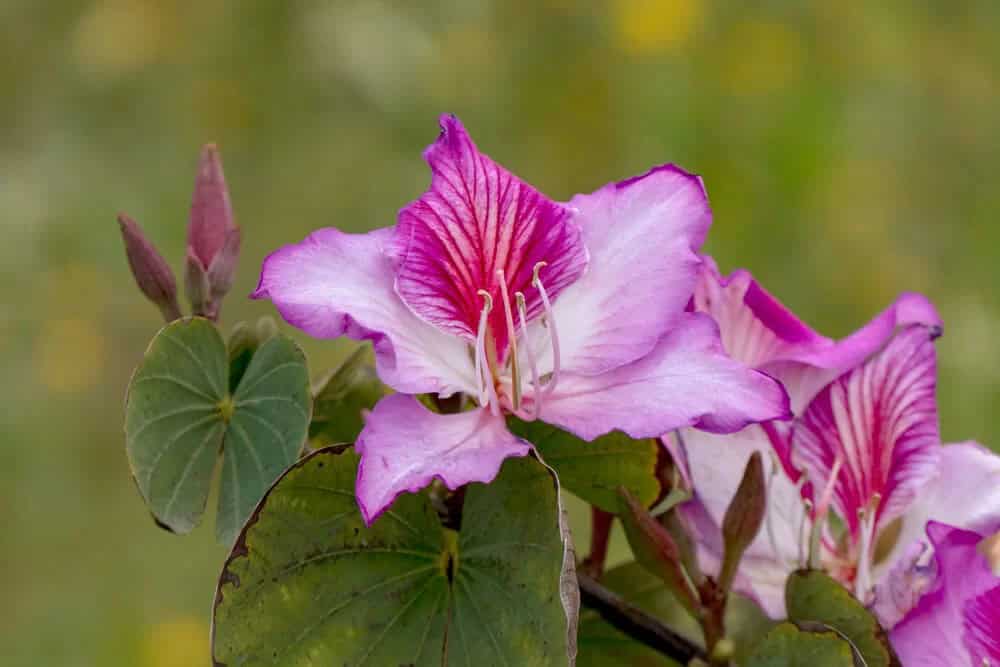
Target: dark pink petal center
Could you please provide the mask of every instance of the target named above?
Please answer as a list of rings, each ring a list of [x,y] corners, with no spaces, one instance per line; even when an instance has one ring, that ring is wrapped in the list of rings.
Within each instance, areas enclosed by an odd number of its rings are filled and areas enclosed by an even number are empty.
[[[453,116],[442,116],[440,138],[426,150],[425,157],[432,170],[431,189],[400,212],[394,246],[399,261],[396,282],[397,293],[420,317],[444,330],[474,342],[486,299],[479,291],[488,292],[493,306],[487,324],[502,362],[510,336],[505,313],[501,284],[505,285],[511,307],[516,309],[516,293],[523,293],[529,321],[544,310],[539,291],[532,286],[533,271],[541,262],[540,278],[551,299],[581,276],[587,265],[587,252],[568,208],[550,200],[478,151],[460,122]]]
[[[827,485],[832,484],[833,504],[845,522],[855,543],[861,540],[863,515],[867,515],[871,531],[900,515],[914,500],[920,488],[935,475],[940,443],[935,393],[936,369],[933,343],[927,327],[915,325],[901,332],[876,356],[827,385],[813,400],[795,426],[792,438],[792,455],[807,468],[816,494],[821,495]]]

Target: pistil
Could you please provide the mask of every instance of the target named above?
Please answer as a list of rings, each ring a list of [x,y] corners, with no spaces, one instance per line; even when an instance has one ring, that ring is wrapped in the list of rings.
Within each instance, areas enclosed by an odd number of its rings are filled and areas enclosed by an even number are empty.
[[[550,395],[558,383],[560,371],[560,352],[558,334],[550,300],[539,276],[540,270],[548,264],[542,261],[535,264],[533,268],[533,275],[532,284],[538,291],[544,307],[545,313],[543,323],[549,331],[553,355],[553,370],[549,381],[545,384],[544,393]]]
[[[510,350],[513,410],[516,412],[520,409],[522,393],[517,344],[517,337],[514,325],[511,304],[504,272],[502,269],[497,271],[502,299],[504,307]]]
[[[527,336],[527,329],[526,300],[522,292],[516,292],[515,295],[519,317],[520,329],[525,342],[525,353],[528,359],[534,398],[532,409],[531,420],[538,419],[541,409],[542,395],[537,363],[535,356]]]

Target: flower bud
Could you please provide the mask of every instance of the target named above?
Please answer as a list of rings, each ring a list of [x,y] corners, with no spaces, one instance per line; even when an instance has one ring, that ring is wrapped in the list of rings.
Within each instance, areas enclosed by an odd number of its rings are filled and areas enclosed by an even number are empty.
[[[208,288],[202,307],[203,314],[213,318],[217,316],[222,299],[231,288],[240,250],[241,234],[234,221],[230,199],[218,150],[215,145],[209,144],[202,149],[192,200],[188,231],[188,259],[197,261],[206,277]]]
[[[241,232],[238,227],[227,231],[225,241],[208,268],[207,276],[211,290],[211,294],[214,302],[218,303],[231,289],[240,250],[241,238]]]
[[[172,270],[153,244],[146,238],[141,229],[133,220],[121,213],[118,217],[128,262],[137,285],[143,294],[160,309],[165,320],[169,322],[181,317],[177,299],[176,281]]]
[[[681,562],[680,550],[666,528],[658,522],[634,496],[622,487],[619,491],[620,517],[629,543],[637,560],[644,568],[661,578],[682,605],[697,618],[700,603]]]
[[[189,247],[186,259],[185,272],[185,292],[195,315],[207,317],[214,319],[213,307],[207,273],[195,253]]]
[[[724,557],[719,579],[720,588],[724,591],[728,591],[744,552],[754,539],[759,531],[765,515],[766,505],[766,486],[762,460],[760,452],[754,452],[748,461],[740,484],[725,514],[722,527],[724,547]]]
[[[225,180],[220,157],[216,145],[210,144],[203,148],[199,162],[190,212],[188,235],[188,246],[199,260],[204,268],[208,268],[225,243],[227,233],[236,227],[233,218],[229,195]]]

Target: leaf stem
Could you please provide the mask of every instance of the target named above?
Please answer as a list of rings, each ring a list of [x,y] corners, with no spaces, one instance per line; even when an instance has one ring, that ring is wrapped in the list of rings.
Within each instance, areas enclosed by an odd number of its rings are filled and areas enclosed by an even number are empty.
[[[707,655],[702,649],[689,640],[673,631],[656,618],[631,604],[615,593],[611,591],[583,572],[577,572],[583,606],[594,610],[607,622],[630,637],[669,658],[685,666],[695,657],[707,662]]]

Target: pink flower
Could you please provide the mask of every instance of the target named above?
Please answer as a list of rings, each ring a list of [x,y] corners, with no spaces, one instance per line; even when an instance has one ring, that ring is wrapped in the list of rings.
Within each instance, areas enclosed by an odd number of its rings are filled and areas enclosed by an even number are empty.
[[[924,567],[927,591],[890,634],[890,639],[902,663],[908,667],[980,667],[1000,664],[1000,577],[996,576],[982,547],[986,535],[976,531],[959,529],[942,523],[930,522],[927,527],[927,535],[933,547],[933,561]]]
[[[531,446],[507,431],[504,414],[546,420],[589,440],[617,428],[635,437],[655,437],[682,425],[729,433],[754,422],[785,417],[788,399],[777,382],[732,360],[723,352],[715,323],[707,316],[686,311],[701,263],[698,253],[712,218],[701,180],[669,164],[562,204],[553,202],[478,151],[458,119],[444,115],[438,140],[424,152],[432,172],[431,189],[400,212],[397,226],[356,236],[325,228],[268,256],[254,298],[270,298],[287,321],[318,338],[345,336],[374,342],[380,378],[399,393],[383,399],[373,410],[356,445],[362,457],[357,483],[358,501],[366,521],[373,521],[403,491],[417,491],[437,476],[452,489],[472,481],[491,481],[505,457],[526,455]],[[423,392],[446,397],[460,392],[479,408],[446,416],[427,410],[412,396]]]
[[[924,580],[915,562],[930,547],[922,535],[929,519],[967,527],[1000,515],[1000,459],[973,442],[942,447],[938,431],[935,354],[932,341],[940,332],[940,320],[932,305],[922,296],[907,293],[863,328],[839,342],[814,333],[743,271],[723,279],[707,259],[692,303],[694,310],[711,313],[719,323],[725,348],[736,358],[785,382],[795,416],[793,422],[752,425],[731,436],[715,436],[687,429],[666,442],[682,463],[696,496],[682,510],[700,540],[702,557],[712,562],[722,555],[717,530],[750,453],[760,450],[770,458],[766,525],[746,553],[735,587],[757,599],[772,617],[784,615],[783,586],[788,574],[805,563],[815,534],[818,562],[866,602],[873,604],[882,621],[890,627],[918,600]],[[836,517],[842,530],[834,532],[830,516]]]

